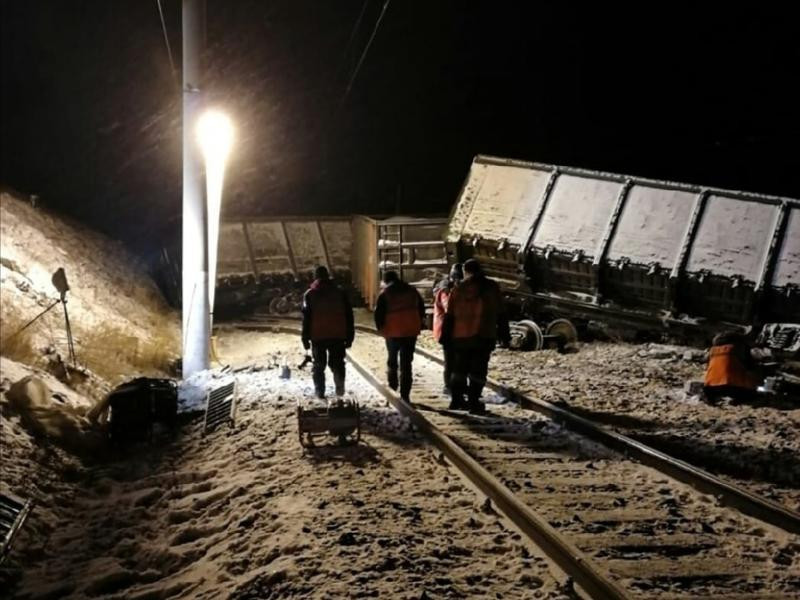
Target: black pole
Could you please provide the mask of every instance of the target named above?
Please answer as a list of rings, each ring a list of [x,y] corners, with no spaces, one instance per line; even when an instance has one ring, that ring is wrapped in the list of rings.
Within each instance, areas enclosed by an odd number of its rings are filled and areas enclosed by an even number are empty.
[[[66,298],[62,295],[61,301],[63,305],[66,325],[67,338],[68,344],[68,348],[72,365],[76,367],[76,357],[74,349],[73,339],[71,329],[67,308]]]

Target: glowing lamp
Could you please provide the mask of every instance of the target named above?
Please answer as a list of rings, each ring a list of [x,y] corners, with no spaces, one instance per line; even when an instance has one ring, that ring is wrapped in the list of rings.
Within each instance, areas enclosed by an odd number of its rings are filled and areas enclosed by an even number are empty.
[[[203,113],[200,117],[197,124],[197,136],[205,160],[208,234],[208,261],[209,306],[213,316],[217,263],[220,212],[223,184],[226,164],[232,147],[234,136],[234,129],[230,118],[220,111],[212,109]]]

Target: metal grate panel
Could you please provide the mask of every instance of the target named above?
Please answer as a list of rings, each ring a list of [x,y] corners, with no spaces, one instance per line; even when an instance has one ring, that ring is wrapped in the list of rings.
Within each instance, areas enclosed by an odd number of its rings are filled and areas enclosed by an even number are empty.
[[[233,424],[235,419],[236,403],[236,382],[233,381],[228,384],[224,385],[209,392],[207,396],[206,410],[204,426],[204,433],[208,433],[220,425],[226,422]]]
[[[30,500],[25,501],[19,498],[3,494],[0,494],[0,536],[2,540],[2,545],[0,548],[0,564],[2,564],[10,550],[14,538],[21,528],[30,512],[32,505]]]

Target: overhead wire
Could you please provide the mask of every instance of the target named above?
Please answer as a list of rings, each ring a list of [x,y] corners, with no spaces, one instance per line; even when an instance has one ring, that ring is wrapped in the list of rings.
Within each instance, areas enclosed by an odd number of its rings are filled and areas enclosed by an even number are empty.
[[[339,107],[343,106],[347,99],[357,76],[371,46],[375,38],[391,0],[385,0],[383,7],[374,27],[371,35],[351,76],[344,94],[339,104]]]
[[[361,10],[355,22],[348,41],[343,54],[344,58],[343,59],[342,66],[347,63],[347,60],[349,53],[361,24],[370,0],[364,0]],[[340,65],[339,71],[340,73],[342,67]]]
[[[160,19],[161,26],[166,47],[168,54],[171,70],[173,77],[177,76],[171,48],[168,35],[166,28],[164,16],[161,3],[161,0],[156,0],[158,10]]]

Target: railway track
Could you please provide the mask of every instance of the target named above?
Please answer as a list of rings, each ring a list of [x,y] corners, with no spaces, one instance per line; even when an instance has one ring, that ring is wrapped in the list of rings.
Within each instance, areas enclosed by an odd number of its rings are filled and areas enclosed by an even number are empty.
[[[441,368],[434,356],[418,352],[414,365],[415,381],[412,393],[413,409],[382,384],[385,355],[383,340],[376,336],[360,335],[349,353],[350,363],[442,451],[443,455],[452,463],[565,572],[586,595],[595,598],[800,598],[800,568],[792,562],[793,553],[800,553],[800,538],[792,532],[791,520],[787,521],[785,531],[718,504],[717,498],[731,498],[731,484],[715,489],[713,479],[699,486],[705,495],[618,451],[620,440],[605,446],[560,426],[563,416],[534,414],[522,406],[521,398],[501,404],[490,404],[488,416],[478,417],[446,410],[450,399],[442,394]],[[296,331],[296,324],[274,322],[260,327]],[[495,382],[495,390],[506,391]]]

